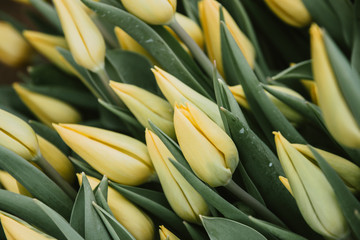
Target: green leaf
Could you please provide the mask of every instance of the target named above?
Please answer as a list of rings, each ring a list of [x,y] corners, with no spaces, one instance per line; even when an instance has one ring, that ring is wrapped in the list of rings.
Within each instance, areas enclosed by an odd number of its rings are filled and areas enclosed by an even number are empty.
[[[59,213],[66,218],[69,218],[73,202],[67,194],[41,171],[37,168],[24,159],[13,152],[1,146],[0,147],[0,167],[6,171],[10,174],[30,192],[33,196],[51,207]]]
[[[208,240],[208,237],[204,231],[197,226],[196,226],[185,221],[184,220],[184,224],[187,230],[191,236],[191,239],[194,240]]]
[[[75,172],[85,172],[87,176],[88,175],[99,179],[103,176],[102,175],[92,168],[89,164],[84,161],[79,160],[73,157],[69,156],[69,160],[76,166],[74,167],[78,170]]]
[[[26,29],[24,25],[23,27],[23,24],[18,21],[11,16],[6,13],[2,11],[0,11],[0,20],[5,21],[11,24],[20,34]]]
[[[356,70],[360,76],[360,3],[359,1],[355,1],[353,10],[355,14],[354,15],[354,20],[353,27],[354,35],[352,53],[351,58],[351,62],[352,68]]]
[[[62,33],[62,29],[61,24],[56,11],[48,2],[41,0],[30,0],[30,2],[46,19],[56,28],[59,33]]]
[[[312,66],[312,62],[311,60],[307,60],[298,63],[280,72],[271,78],[273,79],[272,80],[294,79],[307,79],[311,80],[313,79]]]
[[[201,220],[211,240],[219,240],[217,239],[226,240],[236,240],[240,238],[238,237],[244,238],[248,240],[266,240],[266,238],[260,233],[254,229],[246,225],[224,218],[217,218],[201,216]]]
[[[74,230],[76,230],[81,236],[85,237],[85,223],[84,225],[85,219],[85,211],[84,213],[85,207],[85,198],[84,187],[85,186],[81,185],[76,197],[75,202],[73,206],[70,220],[70,224]]]
[[[84,240],[70,225],[62,216],[57,213],[52,209],[40,201],[36,199],[33,200],[51,220],[60,230],[65,236],[67,240]]]
[[[271,132],[275,130],[281,132],[289,141],[297,143],[307,143],[275,105],[271,102],[261,86],[261,85],[254,73],[248,64],[240,49],[237,45],[231,34],[225,25],[222,22],[221,29],[225,37],[226,44],[223,45],[229,49],[230,58],[236,67],[237,74],[241,81],[249,105],[263,131],[271,143],[273,143],[273,137]]]
[[[310,146],[308,146],[315,157],[320,167],[328,181],[332,187],[334,191],[340,207],[349,225],[357,239],[360,239],[360,214],[359,216],[360,210],[360,203],[350,191],[335,171],[326,161],[315,149]]]
[[[209,96],[206,92],[181,62],[171,49],[166,43],[153,29],[136,17],[120,9],[104,4],[92,1],[93,0],[82,0],[87,6],[98,14],[98,16],[106,19],[110,22],[118,26],[132,37],[150,53],[160,64],[164,69],[178,78],[192,88],[205,96]],[[132,26],[138,26],[135,28]]]
[[[182,2],[187,16],[197,23],[200,24],[199,19],[198,4],[199,0],[183,0]]]

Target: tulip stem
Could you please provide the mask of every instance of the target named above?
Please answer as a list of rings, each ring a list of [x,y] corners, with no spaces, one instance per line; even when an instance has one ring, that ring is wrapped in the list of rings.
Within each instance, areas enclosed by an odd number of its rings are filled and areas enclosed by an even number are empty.
[[[103,85],[105,89],[109,95],[112,101],[113,101],[112,103],[118,106],[121,106],[121,103],[119,98],[111,88],[109,84],[110,80],[110,79],[105,69],[103,68],[96,72],[99,77],[100,78]]]
[[[186,45],[189,49],[192,54],[201,66],[202,68],[208,76],[212,76],[213,74],[213,65],[209,59],[202,50],[196,43],[181,26],[176,20],[175,18],[170,22],[169,26],[179,37]],[[218,76],[222,76],[219,74],[218,72]]]
[[[230,180],[230,182],[224,187],[226,188],[232,193],[240,200],[251,208],[265,220],[282,227],[286,227],[286,225],[274,214],[267,208],[252,196],[244,190],[232,180]]]
[[[75,199],[77,194],[73,187],[65,180],[63,178],[49,163],[41,154],[38,157],[33,160],[44,172],[47,176],[55,182],[64,192],[74,200]]]

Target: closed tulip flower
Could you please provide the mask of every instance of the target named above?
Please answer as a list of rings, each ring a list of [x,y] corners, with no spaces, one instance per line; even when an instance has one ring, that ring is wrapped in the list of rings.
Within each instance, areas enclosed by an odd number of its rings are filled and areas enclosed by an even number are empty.
[[[216,65],[220,73],[220,74],[224,75],[223,63],[222,58],[221,48],[220,21],[220,5],[217,1],[213,0],[203,0],[199,2],[199,14],[200,20],[204,34],[205,42],[208,54],[211,61],[216,61]],[[241,50],[245,58],[250,66],[253,67],[255,60],[255,51],[253,46],[250,41],[239,28],[236,23],[228,12],[225,8],[223,8],[224,18],[226,26],[228,27],[234,39]]]
[[[348,147],[355,148],[360,148],[360,129],[349,108],[339,87],[329,59],[324,42],[322,30],[315,24],[313,24],[310,29],[311,43],[312,69],[313,69],[314,79],[318,88],[318,100],[319,106],[322,112],[326,127],[334,138],[340,143]]]
[[[16,116],[5,111],[0,108],[0,145],[14,152],[25,159],[29,161],[33,160],[39,156],[39,146],[36,137],[36,135],[32,128],[24,121]]]
[[[179,238],[167,229],[162,225],[159,228],[159,230],[160,240],[180,240]]]
[[[104,39],[97,27],[92,21],[84,9],[80,1],[66,0],[53,0],[65,35],[65,37],[71,52],[77,64],[94,72],[98,72],[104,70],[105,52],[106,48]]]
[[[163,25],[169,23],[173,18],[176,10],[177,0],[121,0],[124,6],[128,11],[147,23],[155,25]]]
[[[117,220],[138,240],[152,240],[154,236],[154,228],[152,220],[143,212],[114,189],[108,186],[108,199],[107,197],[109,207],[115,218]],[[93,177],[87,176],[89,182],[92,189],[94,189],[101,181]],[[78,180],[81,186],[82,182],[82,175],[77,173]]]
[[[24,87],[17,83],[13,83],[13,87],[23,102],[34,114],[39,120],[50,127],[52,126],[52,123],[57,123],[61,122],[68,123],[75,123],[81,121],[81,115],[73,107],[66,103],[62,101],[45,95],[30,91]]]
[[[146,128],[150,128],[149,120],[150,120],[170,137],[175,139],[175,133],[172,119],[173,117],[173,111],[171,105],[165,100],[161,98],[156,95],[134,85],[127,84],[111,81],[110,85],[115,92],[121,99],[135,116],[140,123]]]
[[[80,75],[77,72],[57,50],[56,47],[60,47],[68,50],[68,46],[64,37],[56,36],[33,31],[24,31],[23,34],[28,41],[37,51],[48,59],[58,67],[68,73],[76,75]]]
[[[7,172],[0,170],[0,182],[3,188],[14,193],[20,194],[28,196],[32,196],[31,195],[26,189],[23,185],[22,185],[13,177]]]
[[[219,110],[217,105],[213,102],[192,89],[175,77],[160,68],[155,66],[155,68],[151,70],[154,74],[158,85],[160,89],[170,104],[174,107],[176,103],[180,104],[188,102],[192,104],[204,112],[217,124],[223,128],[223,125]]]
[[[302,214],[305,220],[312,229],[322,235],[331,239],[341,239],[347,235],[349,231],[349,229],[333,190],[331,186],[322,172],[317,166],[306,158],[289,143],[280,133],[276,132],[275,135],[275,140],[278,156],[290,185],[292,192],[300,211]]]
[[[98,128],[74,124],[63,124],[55,125],[54,123],[54,127],[66,144],[86,161],[95,169],[100,173],[105,175],[115,182],[127,185],[138,185],[148,181],[154,176],[154,170],[145,144],[135,139],[122,134]]]
[[[28,62],[32,54],[32,50],[30,46],[16,29],[10,24],[4,21],[0,21],[0,30],[1,34],[0,43],[0,61],[8,65],[13,67],[17,67],[22,65]]]
[[[176,135],[180,146],[186,159],[194,172],[199,178],[213,187],[224,186],[229,183],[238,164],[239,160],[237,148],[232,140],[226,133],[202,112],[197,108],[189,104],[185,104],[187,105],[175,106],[174,123]]]
[[[265,2],[272,11],[275,14],[283,21],[288,24],[295,27],[304,27],[310,24],[311,20],[312,20],[310,15],[303,3],[302,0],[265,0]]]
[[[176,168],[172,164],[168,158],[176,160],[157,135],[146,129],[146,143],[154,166],[166,197],[172,208],[180,217],[186,221],[194,223],[201,223],[199,215],[209,215],[209,210],[207,204],[200,194],[190,185]]]
[[[44,233],[24,222],[19,219],[20,220],[14,220],[17,219],[16,217],[12,218],[4,214],[0,213],[0,221],[7,239],[12,240],[20,240],[24,239],[29,240],[52,240],[50,239],[56,240],[56,239]]]
[[[302,85],[305,87],[309,94],[311,98],[311,100],[314,104],[318,105],[318,90],[317,86],[315,82],[311,80],[307,80],[303,79],[304,80],[301,80]]]

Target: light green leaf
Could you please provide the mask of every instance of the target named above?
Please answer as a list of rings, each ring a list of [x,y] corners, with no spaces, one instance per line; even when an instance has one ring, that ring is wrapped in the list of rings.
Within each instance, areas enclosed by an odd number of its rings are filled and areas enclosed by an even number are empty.
[[[62,33],[62,29],[61,24],[56,11],[48,2],[41,0],[30,0],[30,2],[46,19],[56,28],[59,33]]]
[[[311,80],[313,79],[312,66],[312,61],[310,60],[305,60],[307,61],[300,62],[280,72],[271,78],[273,79],[271,80],[296,79],[307,79]]]

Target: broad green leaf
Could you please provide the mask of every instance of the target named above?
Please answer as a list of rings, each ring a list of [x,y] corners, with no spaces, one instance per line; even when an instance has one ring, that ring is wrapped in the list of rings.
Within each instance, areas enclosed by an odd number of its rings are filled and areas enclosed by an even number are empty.
[[[113,216],[113,214],[107,202],[107,200],[102,192],[100,188],[98,188],[95,193],[95,195],[96,203],[105,210],[111,215]]]
[[[30,2],[46,19],[56,28],[59,33],[62,33],[62,29],[61,24],[56,11],[48,2],[41,0],[30,0]]]
[[[187,230],[191,236],[191,239],[194,240],[208,240],[208,237],[203,229],[202,228],[201,230],[199,226],[196,226],[185,221],[184,220],[184,224]]]
[[[254,229],[248,226],[232,220],[224,218],[218,218],[208,217],[202,216],[201,219],[204,226],[211,240],[219,240],[217,239],[226,240],[236,240],[240,237],[249,240],[266,240],[266,238],[260,233]]]
[[[35,204],[39,206],[42,210],[60,230],[68,240],[84,240],[70,225],[64,218],[52,209],[40,201],[36,199],[34,199]]]
[[[70,222],[69,222],[73,229],[77,231],[82,237],[85,237],[85,223],[84,225],[85,219],[85,211],[84,213],[85,207],[85,198],[84,187],[85,186],[81,185],[76,197],[75,202],[73,206],[71,215],[70,220]]]
[[[178,78],[186,84],[205,96],[209,96],[206,92],[185,67],[171,49],[159,35],[149,26],[134,16],[120,9],[115,8],[108,5],[92,1],[93,0],[82,0],[87,6],[98,14],[98,16],[106,19],[110,22],[118,26],[132,37],[150,53],[160,64],[164,69]],[[135,28],[132,26],[138,26]]]
[[[360,239],[360,203],[356,198],[350,191],[335,171],[317,151],[310,146],[309,147],[316,159],[320,167],[328,181],[332,187],[334,191],[340,207],[341,208],[346,219],[349,225],[357,239]]]
[[[275,130],[281,132],[289,141],[297,143],[307,143],[303,138],[296,130],[280,111],[269,99],[269,98],[264,91],[260,83],[252,70],[248,64],[244,56],[226,26],[222,22],[221,27],[222,34],[225,36],[225,41],[224,45],[229,49],[229,57],[234,64],[237,74],[240,79],[242,85],[248,102],[252,111],[268,139],[271,143],[273,138],[271,132]]]
[[[89,164],[84,161],[79,160],[73,157],[69,156],[69,159],[74,165],[77,170],[76,172],[85,172],[87,176],[88,175],[99,179],[103,176],[102,175],[92,168]]]
[[[101,192],[100,193],[105,200],[107,200],[108,194],[108,178],[104,175],[101,180],[99,184],[95,187],[93,191],[95,195],[95,198],[97,193],[97,192]]]
[[[307,61],[300,62],[294,65],[289,67],[272,77],[272,80],[293,79],[309,79],[309,80],[313,79],[312,66],[312,61],[310,60],[305,60]]]
[[[13,152],[1,146],[0,147],[0,167],[2,168],[10,174],[20,183],[36,198],[43,202],[66,218],[70,218],[71,209],[73,202],[67,194],[40,170],[24,159]]]
[[[199,19],[198,4],[199,0],[183,0],[182,2],[184,6],[185,11],[187,16],[200,25]]]

